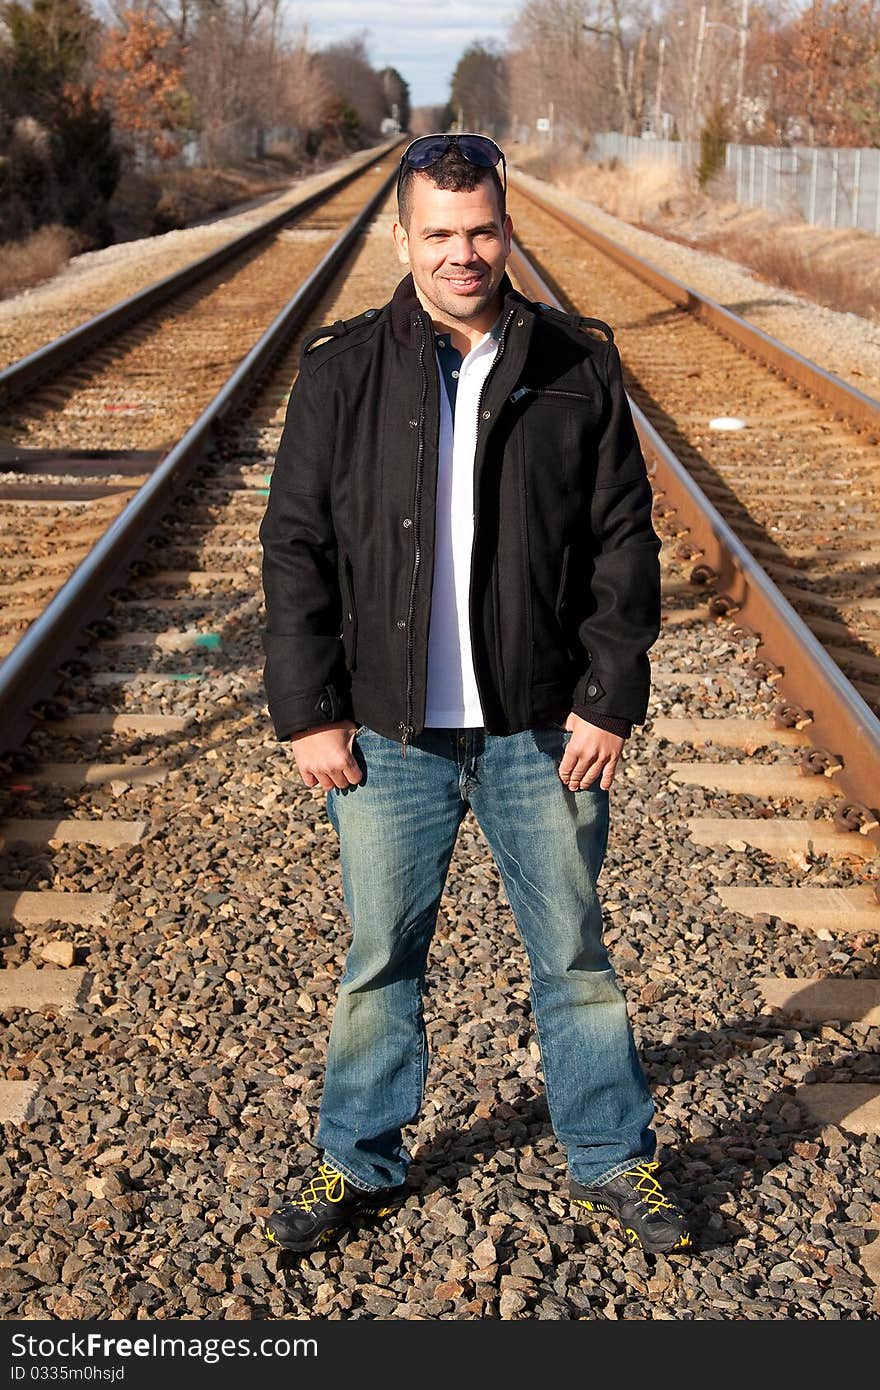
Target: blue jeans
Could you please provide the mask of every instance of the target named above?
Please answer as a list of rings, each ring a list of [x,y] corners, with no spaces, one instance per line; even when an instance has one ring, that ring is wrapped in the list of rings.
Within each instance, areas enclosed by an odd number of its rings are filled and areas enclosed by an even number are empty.
[[[361,1187],[372,1189],[404,1183],[410,1159],[400,1132],[420,1111],[429,1064],[422,1000],[426,960],[459,827],[470,805],[495,859],[529,959],[532,1003],[552,1126],[567,1153],[569,1174],[584,1185],[603,1181],[654,1155],[653,1104],[638,1058],[624,1000],[602,941],[602,917],[596,887],[608,836],[608,793],[597,787],[571,793],[556,772],[570,733],[553,724],[510,735],[489,735],[482,729],[427,729],[410,744],[404,760],[399,743],[363,726],[352,743],[364,777],[361,783],[327,792],[327,812],[340,841],[341,882],[354,931],[333,1015],[316,1143],[331,1164]]]

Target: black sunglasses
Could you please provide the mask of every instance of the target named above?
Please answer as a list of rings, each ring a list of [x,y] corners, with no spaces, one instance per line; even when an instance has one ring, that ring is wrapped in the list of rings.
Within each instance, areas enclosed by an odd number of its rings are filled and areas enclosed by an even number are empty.
[[[413,140],[401,156],[397,184],[398,199],[404,171],[408,168],[415,171],[423,171],[435,165],[451,147],[456,146],[464,158],[470,163],[483,168],[496,168],[500,162],[502,169],[504,195],[507,188],[505,155],[495,141],[484,135],[469,133],[451,133],[426,135]]]

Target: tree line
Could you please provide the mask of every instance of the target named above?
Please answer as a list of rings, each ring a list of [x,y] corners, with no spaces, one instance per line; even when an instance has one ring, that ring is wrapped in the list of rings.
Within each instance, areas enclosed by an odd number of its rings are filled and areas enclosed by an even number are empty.
[[[0,242],[22,237],[49,222],[77,228],[86,244],[99,245],[112,237],[106,208],[123,169],[182,159],[215,168],[276,149],[301,168],[375,142],[392,121],[414,133],[457,125],[510,140],[588,145],[592,131],[613,129],[631,135],[773,144],[880,146],[880,0],[571,0],[520,0],[503,43],[474,41],[457,62],[447,106],[411,111],[407,84],[396,68],[373,69],[363,34],[317,49],[304,22],[292,32],[283,23],[282,0],[0,0]]]
[[[89,0],[0,0],[0,242],[21,238],[52,222],[77,229],[85,244],[102,245],[112,236],[106,208],[125,165],[146,170],[164,161],[183,160],[215,168],[277,149],[289,167],[311,167],[376,142],[394,121],[405,130],[410,119],[408,86],[396,68],[373,69],[363,34],[319,49],[312,44],[305,23],[291,33],[284,28],[281,0],[111,0],[100,15]]]
[[[880,0],[813,0],[806,5],[789,0],[658,0],[524,0],[516,13],[504,43],[476,42],[461,56],[452,81],[450,108],[453,120],[464,127],[524,141],[550,139],[587,145],[594,130],[696,141],[708,130],[717,138],[772,145],[880,146]]]

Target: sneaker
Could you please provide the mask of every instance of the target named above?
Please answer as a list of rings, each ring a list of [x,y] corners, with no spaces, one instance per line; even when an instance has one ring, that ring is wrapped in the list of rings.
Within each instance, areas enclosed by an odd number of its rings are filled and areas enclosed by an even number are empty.
[[[692,1249],[692,1237],[685,1214],[664,1193],[654,1173],[659,1166],[658,1161],[643,1161],[599,1186],[590,1188],[571,1180],[570,1194],[577,1205],[591,1212],[610,1212],[618,1218],[632,1246],[644,1249],[647,1253],[663,1253]]]
[[[325,1161],[300,1194],[287,1200],[265,1220],[263,1229],[266,1239],[288,1251],[305,1252],[326,1244],[337,1231],[352,1223],[360,1213],[385,1217],[400,1207],[406,1198],[406,1185],[370,1191],[356,1187],[342,1174]]]

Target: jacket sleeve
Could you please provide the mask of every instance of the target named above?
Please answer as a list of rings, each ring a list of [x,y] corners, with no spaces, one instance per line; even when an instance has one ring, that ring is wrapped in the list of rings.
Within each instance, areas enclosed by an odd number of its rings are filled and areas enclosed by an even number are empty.
[[[647,653],[660,632],[660,541],[651,522],[653,493],[624,387],[617,346],[609,342],[606,360],[606,405],[599,444],[591,518],[593,555],[586,614],[577,631],[588,661],[573,693],[573,711],[588,721],[626,737],[633,726],[645,720],[650,690],[650,667]]]
[[[266,617],[263,639],[265,655],[264,680],[269,709],[278,739],[288,739],[293,733],[351,716],[350,691],[341,635],[342,607],[330,498],[333,449],[333,423],[321,374],[312,371],[304,353],[299,373],[289,399],[284,428],[275,461],[266,511],[260,528]]]

